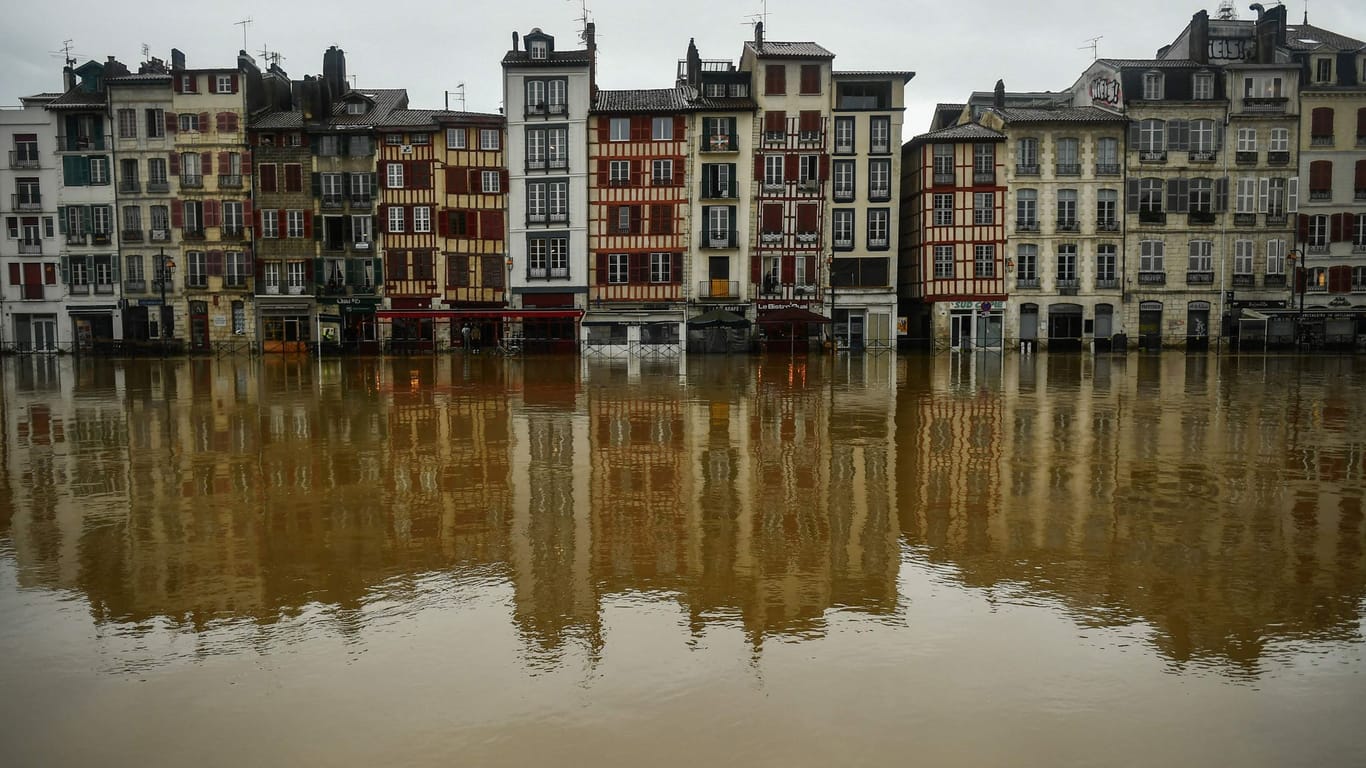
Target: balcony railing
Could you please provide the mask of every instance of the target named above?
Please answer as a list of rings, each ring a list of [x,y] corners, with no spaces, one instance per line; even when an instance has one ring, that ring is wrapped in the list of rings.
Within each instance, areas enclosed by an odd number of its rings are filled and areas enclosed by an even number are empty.
[[[840,236],[838,235],[833,238],[833,247],[839,249],[852,249],[854,245],[853,237],[849,236]]]
[[[218,184],[220,188],[241,188],[243,185],[243,177],[239,174],[219,174],[218,179]]]
[[[1189,285],[1213,285],[1214,272],[1210,271],[1188,271],[1186,277],[1186,283]]]
[[[1121,170],[1121,166],[1118,164],[1097,164],[1095,171],[1097,176],[1116,176],[1120,174]]]
[[[1255,277],[1251,274],[1234,274],[1232,277],[1232,284],[1234,288],[1250,288],[1255,287]]]
[[[1016,169],[1016,174],[1022,176],[1036,176],[1040,174],[1040,168],[1038,164],[1017,164]]]
[[[1039,224],[1037,220],[1025,221],[1017,220],[1016,225],[1016,232],[1039,232]]]
[[[1267,161],[1268,165],[1288,165],[1290,162],[1290,153],[1287,151],[1269,151],[1267,154]]]
[[[1311,254],[1325,254],[1329,252],[1329,244],[1325,242],[1326,243],[1309,243],[1306,247],[1307,252]]]
[[[1056,165],[1056,175],[1061,176],[1079,176],[1081,168],[1080,164],[1070,163],[1072,164],[1064,164],[1060,163]]]
[[[200,241],[205,239],[205,230],[202,228],[193,229],[189,228],[185,228],[182,232],[182,240]]]
[[[1326,293],[1328,289],[1326,284],[1318,283],[1309,283],[1305,290],[1306,293]]]
[[[1234,213],[1233,218],[1233,222],[1235,226],[1244,227],[1251,227],[1256,225],[1257,217],[1255,213]]]
[[[889,240],[885,237],[868,237],[868,249],[886,249],[889,245]]]
[[[19,193],[11,195],[12,203],[12,210],[17,211],[42,211],[41,193]]]
[[[1289,222],[1288,216],[1284,213],[1267,213],[1265,219],[1266,226],[1286,226]]]
[[[1079,292],[1080,282],[1077,278],[1060,278],[1055,281],[1059,295],[1075,295]]]
[[[138,194],[141,190],[141,182],[137,179],[121,179],[116,186],[120,194]]]
[[[1112,277],[1098,277],[1095,281],[1095,289],[1115,289],[1119,288],[1119,279]]]
[[[146,185],[146,190],[148,194],[162,194],[169,193],[169,181],[164,180],[149,180]]]
[[[223,224],[220,229],[220,238],[226,240],[241,240],[244,236],[244,228],[242,224],[236,223],[231,224]]]
[[[1354,192],[1354,200],[1366,200],[1366,189],[1355,189]]]
[[[91,242],[92,245],[109,245],[112,241],[112,237],[111,232],[97,231],[90,234]]]
[[[1140,285],[1165,285],[1167,281],[1165,271],[1140,271],[1138,275]]]
[[[1309,199],[1312,201],[1330,201],[1332,197],[1331,189],[1326,190],[1322,189],[1316,190],[1312,188],[1309,192]]]
[[[114,292],[114,287],[113,283],[105,282],[98,282],[94,284],[94,293],[97,295],[112,295]]]
[[[710,248],[730,248],[735,247],[735,239],[732,233],[726,231],[706,232],[704,244]]]
[[[103,150],[107,148],[107,141],[105,135],[68,135],[58,134],[57,152],[82,152]]]
[[[69,232],[65,237],[66,243],[69,245],[76,245],[78,246],[87,244],[87,237],[86,233],[80,232]]]
[[[702,281],[698,282],[697,297],[704,299],[728,299],[739,298],[739,282],[719,279]]]
[[[1311,135],[1310,142],[1310,146],[1315,147],[1332,147],[1334,144],[1334,135],[1330,134],[1325,135]]]
[[[738,144],[734,136],[726,134],[714,134],[705,137],[702,146],[702,151],[707,152],[733,152],[738,151]]]
[[[871,187],[869,190],[869,200],[875,202],[884,202],[890,199],[890,187]]]
[[[1212,150],[1189,150],[1187,154],[1188,158],[1188,162],[1195,163],[1213,163],[1216,159],[1216,153]]]
[[[855,191],[851,188],[844,188],[838,187],[834,189],[833,196],[835,202],[852,202],[855,198]]]
[[[1188,223],[1194,225],[1210,225],[1215,223],[1217,217],[1215,213],[1211,211],[1201,211],[1193,210],[1188,213]]]
[[[1097,220],[1096,225],[1097,231],[1106,232],[1114,232],[1119,230],[1119,222],[1115,219],[1110,219],[1102,218]]]
[[[1285,113],[1288,97],[1245,97],[1243,101],[1243,111],[1249,113],[1272,114]]]
[[[40,159],[36,151],[32,152],[16,150],[9,150],[9,167],[13,169],[31,169],[40,167]]]
[[[124,293],[145,293],[147,289],[146,281],[141,279],[134,280],[130,279],[123,281]]]
[[[994,171],[974,171],[973,176],[973,183],[977,185],[990,184],[995,184],[996,176]]]
[[[1352,248],[1353,254],[1366,253],[1366,241],[1361,242],[1357,242],[1353,244],[1353,250]]]
[[[1140,210],[1138,214],[1139,222],[1145,224],[1166,224],[1166,213],[1163,211]]]
[[[1056,221],[1056,231],[1063,232],[1077,232],[1079,229],[1079,224],[1077,219],[1073,218],[1061,218]]]
[[[834,154],[851,154],[855,152],[855,145],[850,141],[837,140],[834,146]]]
[[[1258,152],[1254,150],[1250,151],[1235,151],[1235,163],[1243,165],[1254,164],[1258,161]]]
[[[1164,150],[1141,150],[1139,153],[1139,163],[1167,163],[1167,152]]]
[[[140,230],[122,230],[120,233],[120,238],[122,242],[129,243],[139,243],[144,241],[144,233]]]
[[[336,194],[324,194],[321,198],[320,204],[322,209],[329,210],[334,210],[344,208],[345,199],[342,195]]]
[[[353,194],[349,197],[352,208],[359,209],[370,208],[373,204],[373,196],[369,194]]]
[[[1036,276],[1034,277],[1020,277],[1016,279],[1016,289],[1038,289],[1040,286],[1040,279]]]
[[[886,154],[890,153],[890,145],[887,143],[874,141],[870,145],[870,154]]]
[[[90,284],[87,282],[74,283],[74,282],[68,286],[69,293],[72,295],[90,295]]]
[[[203,187],[203,175],[198,175],[182,174],[180,178],[180,184],[182,188],[188,188],[197,189]]]
[[[42,240],[20,240],[18,249],[20,255],[42,255]]]
[[[1268,289],[1273,288],[1284,288],[1286,284],[1286,276],[1283,274],[1266,274],[1263,278],[1263,286]]]

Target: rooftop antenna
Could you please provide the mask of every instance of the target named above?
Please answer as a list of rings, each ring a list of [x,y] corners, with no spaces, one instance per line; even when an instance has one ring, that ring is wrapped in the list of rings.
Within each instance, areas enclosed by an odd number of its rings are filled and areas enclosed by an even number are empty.
[[[574,19],[580,24],[579,37],[581,43],[587,44],[587,25],[591,20],[591,15],[588,7],[587,0],[579,0],[580,10],[580,15]]]
[[[1220,20],[1238,20],[1238,14],[1234,0],[1221,0],[1220,4],[1217,11],[1217,18]]]
[[[65,65],[69,67],[74,67],[76,63],[78,54],[72,51],[73,39],[65,39],[62,46],[58,51],[49,52],[50,55],[57,56],[59,55],[64,57]]]
[[[1091,50],[1094,62],[1098,57],[1098,40],[1103,39],[1103,35],[1101,36],[1094,37],[1086,40],[1087,44],[1079,47],[1078,50],[1083,50],[1087,49]]]
[[[358,90],[358,75],[354,74],[351,74],[346,77],[351,81],[351,90]]]
[[[760,0],[760,8],[758,12],[750,14],[745,17],[746,21],[740,23],[751,26],[762,21],[765,31],[766,36],[768,33],[768,21],[767,4],[766,0]]]
[[[261,56],[268,66],[272,65],[277,66],[286,58],[281,53],[270,51],[264,43],[261,52]]]
[[[248,26],[254,22],[252,16],[245,19],[233,23],[236,25],[242,27],[243,41],[242,49],[243,51],[247,50],[247,34]]]
[[[453,92],[449,90],[445,91],[445,110],[450,112],[450,96],[454,93],[459,101],[461,112],[467,111],[466,106],[465,83],[461,81]]]
[[[141,50],[142,56],[144,61],[150,61],[150,45],[144,42],[141,46]]]

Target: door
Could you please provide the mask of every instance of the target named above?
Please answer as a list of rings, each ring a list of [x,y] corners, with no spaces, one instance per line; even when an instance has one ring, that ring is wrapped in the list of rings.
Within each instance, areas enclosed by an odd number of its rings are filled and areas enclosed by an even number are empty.
[[[952,349],[970,349],[972,345],[972,314],[953,314],[950,318],[950,344]]]
[[[862,350],[864,347],[865,337],[865,318],[863,314],[851,314],[848,318],[848,325],[846,345],[850,350]]]
[[[1210,335],[1209,322],[1210,306],[1209,302],[1199,301],[1188,304],[1187,323],[1187,350],[1202,350],[1207,349]]]
[[[1095,306],[1095,316],[1093,337],[1096,350],[1107,351],[1111,349],[1111,337],[1113,333],[1113,309],[1111,305],[1103,304]]]
[[[1058,304],[1050,306],[1048,331],[1049,335],[1049,349],[1057,351],[1077,351],[1081,349],[1083,331],[1082,324],[1083,315],[1082,306],[1075,304]]]
[[[730,267],[728,257],[710,257],[708,263],[708,275],[709,281],[707,297],[715,298],[732,296],[729,283]]]
[[[190,324],[191,350],[197,352],[203,352],[210,350],[209,325],[209,320],[207,312],[207,303],[202,301],[191,301],[190,306]]]
[[[1160,302],[1145,302],[1140,305],[1139,320],[1139,342],[1141,348],[1151,350],[1161,349],[1162,306]]]
[[[35,317],[32,322],[32,328],[33,350],[41,352],[54,352],[57,348],[57,324],[54,317]]]

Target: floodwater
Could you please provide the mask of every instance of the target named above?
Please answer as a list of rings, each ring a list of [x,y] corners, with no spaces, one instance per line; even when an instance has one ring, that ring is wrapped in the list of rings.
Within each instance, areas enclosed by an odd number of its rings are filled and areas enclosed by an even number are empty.
[[[1061,355],[722,359],[622,363],[480,357],[89,362],[47,358],[3,359],[0,495],[0,763],[6,766],[499,765],[1357,766],[1366,764],[1366,525],[1366,359],[1165,355],[1118,358]]]

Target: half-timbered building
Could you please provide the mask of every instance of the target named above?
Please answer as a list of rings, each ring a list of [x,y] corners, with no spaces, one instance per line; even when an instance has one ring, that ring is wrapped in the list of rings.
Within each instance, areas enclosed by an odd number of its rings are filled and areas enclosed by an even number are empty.
[[[436,178],[439,206],[437,214],[439,249],[445,264],[438,274],[442,300],[451,311],[451,345],[464,344],[464,326],[471,327],[471,344],[476,337],[472,330],[477,327],[479,344],[490,346],[498,342],[504,332],[502,311],[507,305],[506,194],[509,180],[505,160],[506,140],[503,115],[444,111],[435,117],[439,129],[435,136],[440,166]],[[559,189],[554,211],[565,217],[563,186]],[[549,216],[550,200],[537,199],[545,207],[540,214]],[[560,146],[558,158],[567,148]]]
[[[685,255],[688,236],[689,195],[686,180],[689,156],[688,113],[691,109],[686,88],[599,91],[589,121],[589,155],[595,171],[589,180],[590,309],[584,318],[584,352],[596,354],[677,354],[683,350],[685,339]]]
[[[434,310],[441,309],[436,218],[438,199],[435,178],[437,160],[435,112],[405,109],[392,111],[377,127],[380,140],[378,150],[378,178],[380,190],[378,224],[383,236],[384,292],[388,311],[379,313],[380,335],[393,351],[428,351],[439,348]],[[447,320],[442,343],[450,342],[449,324]]]

